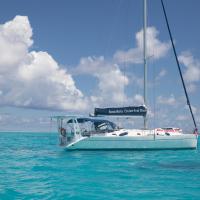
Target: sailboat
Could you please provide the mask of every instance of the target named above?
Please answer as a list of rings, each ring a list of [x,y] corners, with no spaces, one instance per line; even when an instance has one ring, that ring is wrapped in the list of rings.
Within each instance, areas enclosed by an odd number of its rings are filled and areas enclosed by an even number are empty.
[[[164,5],[162,0],[161,1],[172,45],[183,86],[189,108],[194,124],[194,132],[190,134],[184,134],[180,128],[169,127],[150,129],[147,128],[147,61],[146,40],[147,14],[146,16],[147,4],[147,0],[144,0],[144,29],[143,33],[144,59],[144,105],[139,106],[100,108],[95,108],[93,117],[72,116],[55,116],[51,118],[56,118],[58,127],[58,131],[60,139],[60,145],[69,150],[149,150],[172,149],[196,149],[198,140],[197,125],[192,110],[182,74],[179,64],[168,21]],[[131,129],[119,128],[112,122],[106,119],[98,118],[98,116],[142,116],[144,120],[144,129]]]

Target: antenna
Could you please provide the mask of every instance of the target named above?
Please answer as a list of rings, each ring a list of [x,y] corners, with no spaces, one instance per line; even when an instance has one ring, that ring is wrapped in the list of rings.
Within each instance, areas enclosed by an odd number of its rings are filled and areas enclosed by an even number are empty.
[[[147,57],[146,40],[146,35],[147,19],[147,0],[144,0],[143,3],[144,3],[143,12],[144,16],[143,17],[143,52],[144,54],[143,53],[144,58],[143,56],[144,62],[144,105],[147,106]],[[147,129],[147,117],[145,114],[144,119],[144,129]]]

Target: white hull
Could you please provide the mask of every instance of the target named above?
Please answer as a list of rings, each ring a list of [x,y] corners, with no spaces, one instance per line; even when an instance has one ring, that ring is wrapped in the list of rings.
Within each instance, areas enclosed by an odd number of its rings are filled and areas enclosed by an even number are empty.
[[[65,147],[68,150],[146,150],[173,149],[195,149],[197,148],[197,144],[198,138],[196,135],[192,134],[181,134],[179,135],[175,135],[165,136],[167,135],[162,136],[158,135],[134,136],[115,136],[117,137],[109,136],[99,136],[83,137],[79,140],[73,143],[72,143]]]

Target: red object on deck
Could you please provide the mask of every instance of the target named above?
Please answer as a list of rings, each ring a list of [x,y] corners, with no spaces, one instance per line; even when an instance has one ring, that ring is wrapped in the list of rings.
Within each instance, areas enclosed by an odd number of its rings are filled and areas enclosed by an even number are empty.
[[[198,130],[199,129],[195,128],[193,134],[198,135]]]

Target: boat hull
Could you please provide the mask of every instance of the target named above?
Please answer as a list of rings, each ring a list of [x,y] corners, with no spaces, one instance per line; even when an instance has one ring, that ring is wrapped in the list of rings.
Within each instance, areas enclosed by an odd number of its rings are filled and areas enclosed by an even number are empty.
[[[156,136],[152,135],[144,136],[124,136],[118,137],[98,136],[86,137],[65,147],[68,150],[151,150],[172,149],[196,149],[197,147],[197,143],[198,139],[196,135],[192,134],[181,134],[183,135],[165,136]]]

